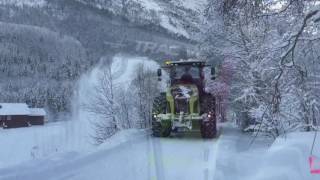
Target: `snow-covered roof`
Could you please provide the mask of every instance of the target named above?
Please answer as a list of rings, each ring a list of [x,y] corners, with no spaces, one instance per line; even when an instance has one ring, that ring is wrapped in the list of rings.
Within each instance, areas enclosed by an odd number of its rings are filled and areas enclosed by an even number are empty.
[[[29,115],[30,113],[29,107],[24,103],[0,103],[0,115]]]
[[[19,115],[36,116],[45,116],[46,114],[45,110],[41,108],[29,108],[27,104],[25,103],[0,103],[0,115],[4,116],[13,115]]]
[[[45,110],[41,108],[30,108],[30,115],[33,116],[45,116],[46,114]]]

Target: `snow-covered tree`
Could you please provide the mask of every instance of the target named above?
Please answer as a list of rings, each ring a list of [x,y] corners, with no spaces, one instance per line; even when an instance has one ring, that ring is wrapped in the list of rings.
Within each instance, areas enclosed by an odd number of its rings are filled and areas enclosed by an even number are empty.
[[[84,105],[85,109],[89,112],[96,116],[96,118],[92,120],[93,126],[96,133],[92,136],[97,144],[100,144],[113,135],[122,128],[118,116],[120,111],[118,103],[116,97],[116,92],[118,88],[115,82],[114,78],[112,74],[111,65],[106,65],[106,67],[98,73],[98,81],[94,88],[94,91],[90,101]]]
[[[311,82],[310,75],[316,73],[320,64],[309,65],[320,57],[311,49],[319,46],[315,41],[319,36],[318,30],[319,14],[319,8],[314,1],[260,1],[225,0],[222,4],[214,0],[209,3],[211,6],[207,12],[209,27],[206,31],[205,42],[203,45],[203,54],[208,57],[219,56],[230,59],[235,68],[231,90],[231,97],[233,106],[233,110],[241,121],[244,129],[250,125],[257,125],[251,127],[255,130],[267,132],[274,137],[292,130],[309,130],[317,121],[314,114],[318,108],[314,106],[318,103],[317,95],[306,84]]]
[[[133,93],[135,97],[134,103],[136,106],[136,112],[138,112],[138,121],[141,126],[139,127],[143,128],[150,127],[151,124],[152,108],[154,98],[158,95],[160,91],[159,88],[159,83],[157,80],[157,76],[155,72],[147,69],[143,64],[139,64],[141,65],[138,65],[136,71],[136,75],[132,83],[132,87]]]

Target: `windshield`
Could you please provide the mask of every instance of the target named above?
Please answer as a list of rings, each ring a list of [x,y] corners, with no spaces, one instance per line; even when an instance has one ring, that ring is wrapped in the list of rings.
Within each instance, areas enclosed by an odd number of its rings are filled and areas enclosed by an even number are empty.
[[[176,79],[180,79],[185,75],[190,75],[191,77],[197,79],[195,78],[200,78],[200,69],[199,67],[187,66],[179,66],[172,69],[172,74],[175,80]]]

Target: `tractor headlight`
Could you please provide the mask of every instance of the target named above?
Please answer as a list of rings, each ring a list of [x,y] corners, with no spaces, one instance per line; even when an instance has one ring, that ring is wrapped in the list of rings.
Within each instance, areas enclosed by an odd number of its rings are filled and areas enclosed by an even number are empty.
[[[152,116],[155,118],[157,118],[157,115],[155,114]]]

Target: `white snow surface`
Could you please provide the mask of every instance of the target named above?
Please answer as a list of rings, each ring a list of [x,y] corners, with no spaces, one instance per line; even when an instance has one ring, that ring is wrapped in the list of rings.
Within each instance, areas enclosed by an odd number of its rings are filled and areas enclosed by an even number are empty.
[[[220,140],[220,144],[218,148],[219,152],[217,156],[217,164],[215,180],[315,180],[320,178],[320,175],[315,175],[310,173],[309,160],[310,152],[313,139],[314,133],[310,132],[304,133],[293,133],[289,134],[285,137],[280,137],[272,144],[272,140],[259,137],[251,144],[253,137],[247,135],[242,133],[228,125],[224,127]],[[320,157],[320,141],[318,137],[314,151],[315,157]],[[317,159],[319,165],[320,163],[320,159]]]
[[[157,2],[158,1],[150,0],[136,0],[139,2],[147,9],[150,10],[160,11],[162,9]]]
[[[238,180],[312,180],[319,179],[319,175],[310,175],[308,159],[314,133],[296,133],[290,134],[285,138],[278,138],[272,145],[272,141],[260,137],[250,146],[252,137],[242,133],[230,124],[224,124],[222,134],[219,138],[211,140],[204,140],[197,136],[166,138],[151,138],[149,130],[127,130],[119,133],[97,148],[88,148],[84,151],[83,142],[75,146],[78,151],[70,150],[66,147],[76,139],[69,139],[68,144],[61,135],[59,139],[51,138],[62,133],[61,128],[66,125],[57,123],[44,128],[36,127],[20,129],[13,129],[9,131],[0,131],[0,133],[8,133],[6,141],[1,141],[1,152],[2,168],[0,165],[0,180],[12,180],[16,179],[33,180],[84,180],[121,179],[144,180],[157,179],[174,180],[179,179],[192,180],[197,179]],[[34,159],[12,166],[8,166],[7,160],[14,157],[19,160],[23,155],[36,154]],[[48,145],[34,148],[29,143],[45,135],[44,131],[53,137],[43,139],[43,143]],[[320,144],[318,140],[313,154],[319,157]],[[24,137],[20,144],[11,140]],[[42,156],[44,148],[52,155]],[[43,131],[37,135],[35,131]],[[60,150],[52,154],[56,149]],[[50,142],[44,140],[52,139]]]
[[[217,140],[213,140],[205,141],[198,137],[189,139],[174,138],[163,139],[151,138],[147,131],[131,130],[127,131],[123,131],[110,139],[98,148],[87,153],[82,153],[72,152],[61,154],[44,159],[35,160],[23,163],[17,166],[0,169],[0,180],[18,179],[31,180],[49,180],[53,179],[78,180],[123,179],[141,180],[160,179],[174,180],[179,179],[191,180],[198,179],[213,179],[214,175],[216,150]]]
[[[185,36],[185,37],[189,38],[189,36],[188,32],[184,29],[180,23],[172,18],[170,18],[166,15],[161,15],[161,20],[160,25],[167,29],[168,30],[176,34]],[[172,23],[174,22],[175,24]]]
[[[194,10],[201,11],[204,9],[206,4],[208,3],[207,0],[177,0],[172,2],[176,3],[178,5],[182,4],[183,7]]]
[[[284,137],[277,138],[277,139],[268,150],[265,155],[262,156],[262,160],[256,173],[248,178],[253,180],[257,179],[266,180],[316,180],[320,179],[320,174],[310,174],[309,160],[311,148],[314,137],[314,132],[302,132],[300,133],[291,133]],[[317,157],[316,164],[318,164],[317,168],[320,169],[320,140],[318,135],[314,149],[314,156]]]
[[[29,108],[27,104],[25,103],[0,103],[0,115],[5,115],[3,116],[10,115],[23,115],[40,116],[46,116],[46,113],[44,109],[42,108]]]
[[[29,115],[30,113],[29,106],[28,108],[27,104],[23,103],[0,103],[1,108],[0,109],[0,115]]]
[[[164,10],[168,7],[165,6],[160,2],[156,0],[135,0],[138,2],[148,10],[152,10],[158,13],[160,17],[160,25],[165,28],[169,31],[175,34],[185,36],[183,37],[190,38],[190,34],[186,31],[185,27],[182,25],[180,20],[173,17],[170,17],[166,11]],[[169,2],[178,7],[182,7],[187,9],[199,12],[200,14],[204,14],[201,12],[205,9],[205,5],[208,3],[207,0],[176,0],[171,2]]]
[[[90,144],[90,140],[87,134],[82,134],[83,130],[80,126],[70,121],[70,122],[49,123],[43,126],[35,126],[27,128],[9,129],[0,129],[0,135],[1,139],[0,144],[0,168],[16,165],[22,163],[26,161],[35,160],[48,157],[50,156],[54,156],[60,153],[72,151],[77,151],[82,152],[94,147]]]

